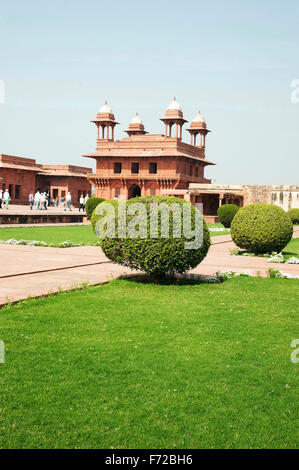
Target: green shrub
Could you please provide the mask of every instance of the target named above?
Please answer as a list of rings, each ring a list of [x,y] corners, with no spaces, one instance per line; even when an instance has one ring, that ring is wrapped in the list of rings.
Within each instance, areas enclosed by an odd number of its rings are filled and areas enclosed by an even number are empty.
[[[288,244],[292,237],[293,231],[293,227],[289,217],[279,206],[263,203],[251,204],[240,209],[234,217],[231,227],[231,235],[233,240],[237,246],[255,254],[261,254],[275,252],[279,252]]]
[[[293,224],[299,224],[299,208],[294,208],[289,210],[288,210],[287,214],[291,219]]]
[[[104,198],[92,197],[88,199],[85,206],[85,210],[88,218],[90,219],[92,215],[93,211],[94,211],[98,204],[102,203],[105,199]]]
[[[98,235],[100,225],[108,227],[110,223],[115,227],[115,237],[113,238],[113,230],[100,239],[100,244],[106,256],[115,263],[148,273],[154,276],[161,277],[177,273],[183,273],[197,266],[205,257],[210,246],[210,237],[208,227],[199,210],[185,200],[173,197],[153,196],[139,197],[123,202],[127,216],[127,225],[136,221],[136,215],[131,215],[132,203],[143,203],[145,210],[137,227],[144,230],[143,236],[139,231],[135,238],[119,233],[118,216],[119,209],[118,201],[109,201],[115,209],[115,214],[109,215],[104,202],[94,211],[91,219],[93,228]],[[161,222],[163,219],[160,211],[157,220],[157,232],[154,238],[150,238],[150,229],[153,225],[150,221],[154,211],[151,203],[163,204],[166,209],[174,203],[178,204],[179,215],[177,219],[169,209],[169,233],[166,238],[162,231],[164,226]],[[186,248],[185,243],[190,241],[183,232],[183,206],[188,205],[191,212],[191,230],[195,229],[195,220],[198,224],[197,237],[202,236],[202,240],[196,248]],[[179,233],[183,234],[179,239]]]
[[[218,208],[217,214],[220,222],[227,228],[230,228],[231,226],[232,221],[236,213],[238,212],[239,208],[237,205],[231,204],[224,204]]]

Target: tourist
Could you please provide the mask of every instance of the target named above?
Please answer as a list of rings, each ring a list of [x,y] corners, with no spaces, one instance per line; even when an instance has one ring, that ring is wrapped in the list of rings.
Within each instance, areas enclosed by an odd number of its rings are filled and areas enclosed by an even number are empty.
[[[3,193],[2,189],[0,189],[0,209],[2,209],[2,205]]]
[[[79,213],[82,208],[83,212],[85,209],[85,199],[82,193],[79,200],[80,205],[79,208]]]
[[[64,196],[61,196],[60,201],[60,207],[62,208],[64,204]]]
[[[39,190],[39,188],[36,192],[34,197],[35,209],[38,210],[40,209],[40,205],[41,195]]]
[[[68,192],[66,197],[65,200],[65,204],[64,211],[66,211],[66,208],[69,208],[70,211],[72,211],[71,206],[71,196],[70,192]]]
[[[44,210],[46,200],[45,193],[41,193],[40,196],[39,206],[40,210]]]
[[[87,193],[85,197],[84,206],[86,206],[86,203],[89,198],[89,194]]]
[[[51,200],[49,191],[48,191],[44,194],[46,194],[46,210],[50,205],[51,207]]]
[[[48,206],[48,197],[46,192],[44,192],[43,195],[43,209],[46,210],[47,210]]]
[[[59,198],[57,197],[56,196],[55,201],[56,208],[58,208],[59,204]]]
[[[10,198],[11,200],[10,195],[8,189],[6,189],[3,196],[4,204],[6,209],[8,209],[9,204],[10,202]]]
[[[29,194],[29,203],[31,211],[33,209],[34,201],[34,196],[32,192]]]

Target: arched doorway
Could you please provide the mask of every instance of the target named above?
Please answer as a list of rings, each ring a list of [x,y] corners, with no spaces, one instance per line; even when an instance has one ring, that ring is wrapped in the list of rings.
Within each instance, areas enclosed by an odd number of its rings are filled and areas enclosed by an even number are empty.
[[[141,195],[141,190],[140,186],[135,184],[136,185],[131,186],[129,190],[129,199],[137,197],[140,197]]]

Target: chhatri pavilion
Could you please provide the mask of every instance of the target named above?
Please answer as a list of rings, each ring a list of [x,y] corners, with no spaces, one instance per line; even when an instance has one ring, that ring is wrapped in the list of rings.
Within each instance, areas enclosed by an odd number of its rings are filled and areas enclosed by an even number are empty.
[[[138,114],[133,118],[126,131],[128,136],[120,140],[114,140],[114,130],[117,123],[114,115],[107,102],[102,106],[93,122],[97,129],[97,143],[96,152],[83,156],[96,159],[96,173],[87,175],[88,179],[95,187],[97,196],[107,199],[119,198],[126,199],[142,195],[160,195],[173,191],[179,193],[183,190],[187,190],[190,183],[212,183],[204,175],[205,167],[215,164],[205,158],[206,137],[209,132],[204,118],[200,112],[195,116],[187,130],[190,134],[190,144],[182,141],[182,129],[186,122],[180,105],[174,98],[167,108],[164,116],[160,120],[165,124],[165,134],[150,134],[145,130],[142,120]]]

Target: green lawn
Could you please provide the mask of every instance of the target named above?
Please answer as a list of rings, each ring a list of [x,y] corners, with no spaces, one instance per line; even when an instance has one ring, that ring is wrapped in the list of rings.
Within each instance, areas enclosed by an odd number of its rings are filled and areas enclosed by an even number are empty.
[[[34,227],[2,228],[0,228],[0,240],[5,241],[13,238],[17,240],[32,240],[43,241],[49,244],[59,245],[58,244],[68,240],[74,243],[81,243],[85,245],[90,245],[96,243],[98,239],[92,230],[91,226],[85,226],[74,226],[40,227],[42,226]],[[226,232],[211,232],[211,236],[223,235],[230,232],[224,231]],[[208,224],[209,226],[222,227],[222,224]]]
[[[213,228],[223,228],[224,230],[224,227],[222,223],[218,222],[219,223],[209,223],[207,224],[210,229]],[[230,234],[230,232],[229,230],[225,230],[221,232],[215,232],[211,231],[210,234],[212,236],[217,236]]]
[[[291,241],[282,252],[285,256],[285,260],[290,258],[293,257],[299,257],[299,238],[295,238],[297,239],[292,239]]]
[[[44,241],[49,244],[51,243],[56,244],[69,240],[75,243],[82,243],[86,245],[90,245],[97,242],[98,239],[90,226],[83,225],[81,226],[67,226],[47,227],[37,226],[39,227],[0,228],[0,240],[8,240],[12,238],[19,240],[33,240]]]
[[[299,337],[298,320],[298,281],[239,277],[220,284],[182,285],[166,286],[136,283],[132,280],[119,280],[97,287],[92,287],[44,299],[32,300],[2,309],[0,313],[0,339],[4,340],[6,349],[6,364],[0,364],[0,448],[257,448],[298,448],[298,403],[299,365],[291,362],[291,341]]]

